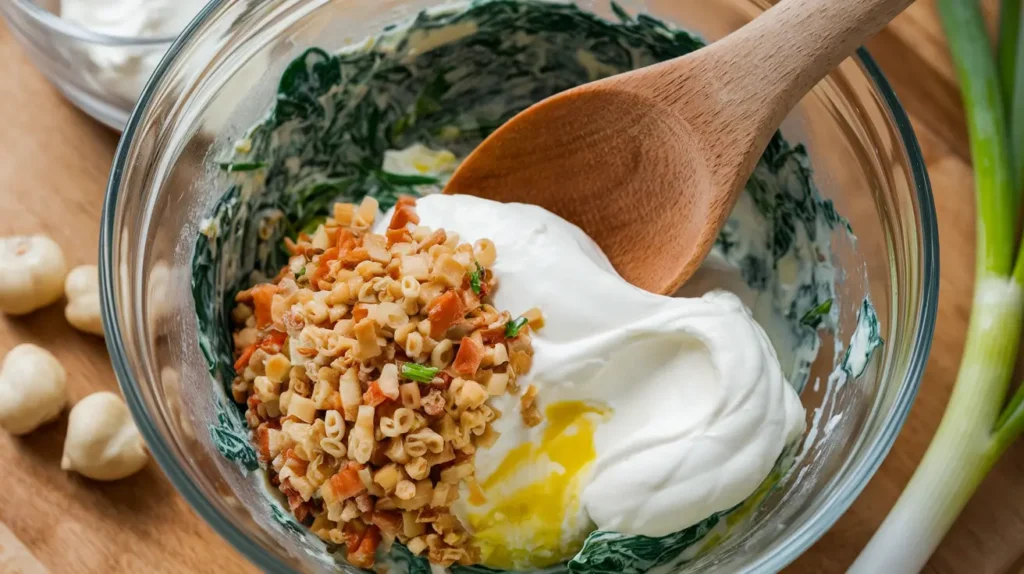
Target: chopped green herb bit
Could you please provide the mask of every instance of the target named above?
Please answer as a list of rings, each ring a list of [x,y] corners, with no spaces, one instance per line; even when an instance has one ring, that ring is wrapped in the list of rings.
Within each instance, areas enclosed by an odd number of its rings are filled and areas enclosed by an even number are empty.
[[[439,178],[432,176],[405,174],[396,174],[381,170],[377,172],[377,177],[384,182],[393,185],[431,185],[440,183]]]
[[[430,383],[433,379],[441,370],[434,367],[429,367],[413,363],[402,363],[401,374],[404,378],[423,383]]]
[[[813,328],[817,328],[820,324],[824,316],[828,315],[831,309],[833,301],[832,299],[828,299],[809,311],[802,317],[800,322]]]
[[[475,264],[475,270],[470,273],[470,286],[474,293],[479,295],[482,291],[481,281],[483,274],[483,269],[479,263],[474,262]]]
[[[306,272],[306,267],[304,266],[300,268],[300,269],[296,274],[296,278],[298,278],[304,276]]]
[[[513,338],[517,336],[522,328],[524,326],[528,323],[528,319],[525,317],[520,317],[506,324],[505,335],[508,338]]]
[[[242,172],[255,171],[261,169],[267,168],[268,164],[264,162],[220,162],[219,167],[229,173],[236,172]]]

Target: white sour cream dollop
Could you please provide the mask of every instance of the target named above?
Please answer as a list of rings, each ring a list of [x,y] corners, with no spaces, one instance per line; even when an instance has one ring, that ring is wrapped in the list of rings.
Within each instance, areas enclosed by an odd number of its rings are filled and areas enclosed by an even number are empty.
[[[65,20],[94,32],[124,38],[173,38],[179,34],[206,4],[206,0],[60,0],[60,16]],[[97,84],[96,89],[112,92],[131,104],[135,102],[164,53],[160,46],[131,48],[119,46],[94,44],[86,46],[84,51],[93,67],[87,72]]]
[[[596,458],[576,488],[580,510],[601,530],[660,537],[687,528],[712,514],[733,507],[751,495],[771,471],[784,448],[798,438],[805,428],[804,411],[796,393],[786,380],[769,339],[739,298],[727,291],[712,291],[699,298],[675,298],[647,293],[625,282],[596,245],[582,230],[540,207],[520,204],[503,204],[473,197],[433,195],[419,200],[417,206],[423,225],[457,232],[463,241],[493,239],[499,253],[494,269],[499,282],[494,305],[515,315],[536,306],[543,310],[545,326],[533,334],[534,363],[522,385],[536,384],[541,405],[562,401],[590,401],[610,408],[594,434]],[[525,442],[538,441],[545,424],[532,429],[522,425],[514,397],[497,404],[504,414],[495,426],[502,433],[495,446],[477,452],[477,476],[482,482],[499,466],[506,453]]]

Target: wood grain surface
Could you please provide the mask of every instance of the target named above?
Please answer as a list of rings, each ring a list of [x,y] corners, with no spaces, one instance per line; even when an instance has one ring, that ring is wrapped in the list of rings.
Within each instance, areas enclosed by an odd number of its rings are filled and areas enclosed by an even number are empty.
[[[941,279],[938,324],[931,358],[915,405],[891,453],[858,500],[832,530],[787,570],[796,573],[842,573],[882,520],[911,475],[939,421],[958,367],[971,300],[974,226],[970,160],[960,100],[933,2],[920,0],[868,44],[908,110],[930,170],[941,233]],[[255,570],[196,516],[153,463],[138,475],[116,483],[96,483],[60,471],[59,462],[65,427],[60,421],[18,440],[0,431],[0,573],[246,572]],[[6,27],[0,24],[0,236],[41,231],[51,234],[63,247],[71,265],[96,262],[99,219],[106,178],[118,137],[68,104],[31,65]],[[981,487],[926,568],[929,573],[1014,574],[1024,573],[1024,440],[1012,447]],[[25,340],[45,346],[57,355],[69,372],[69,392],[73,401],[97,390],[117,390],[103,342],[69,328],[58,304],[23,318],[0,318],[0,354]]]

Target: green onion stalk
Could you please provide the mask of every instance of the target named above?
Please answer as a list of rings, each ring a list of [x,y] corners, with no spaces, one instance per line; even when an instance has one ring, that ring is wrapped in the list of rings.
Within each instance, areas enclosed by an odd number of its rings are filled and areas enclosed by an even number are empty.
[[[1003,8],[1002,17],[1015,22],[1002,22],[999,46],[999,69],[993,56],[977,0],[938,0],[938,6],[961,87],[975,175],[977,218],[977,252],[973,303],[964,352],[952,395],[939,427],[922,460],[899,500],[849,571],[854,574],[907,573],[920,571],[988,472],[1024,429],[1024,385],[1009,397],[1024,315],[1024,258],[1019,250],[1018,223],[1019,187],[1015,155],[1024,151],[1013,147],[1015,135],[1023,130],[1007,129],[1010,123],[1024,125],[1024,114],[1014,114],[1014,100],[1022,96],[1014,85],[1024,79],[1024,58],[1018,57],[1020,0],[1009,0]]]

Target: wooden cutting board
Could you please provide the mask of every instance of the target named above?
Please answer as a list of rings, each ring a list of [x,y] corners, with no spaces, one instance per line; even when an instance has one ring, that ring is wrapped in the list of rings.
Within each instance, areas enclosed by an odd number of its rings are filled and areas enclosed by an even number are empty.
[[[925,378],[910,417],[885,463],[853,506],[834,528],[788,570],[799,573],[842,573],[875,530],[913,472],[937,426],[957,370],[971,302],[974,228],[973,185],[966,131],[958,92],[933,3],[921,0],[868,45],[910,114],[930,171],[942,237],[941,264],[942,271],[937,331]],[[255,570],[196,516],[153,463],[138,475],[116,483],[95,483],[58,469],[66,423],[58,422],[17,440],[0,431],[0,574],[57,572],[246,572]],[[0,25],[0,236],[46,231],[64,247],[70,265],[96,262],[100,211],[108,172],[118,136],[81,113],[62,98],[31,65],[6,27]],[[1011,448],[981,487],[931,561],[926,572],[985,574],[1024,573],[1024,440]],[[52,350],[69,371],[69,392],[73,401],[97,390],[117,390],[102,340],[72,330],[64,321],[60,304],[23,318],[0,318],[0,354],[21,342],[34,342]]]

